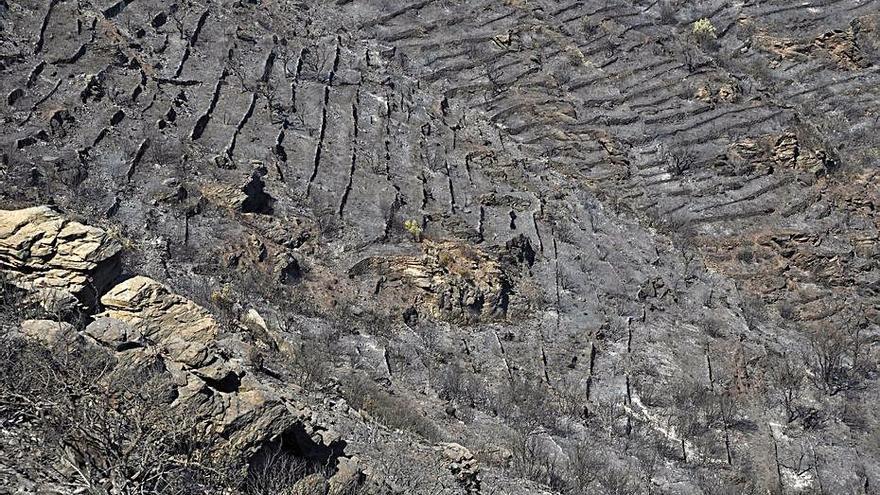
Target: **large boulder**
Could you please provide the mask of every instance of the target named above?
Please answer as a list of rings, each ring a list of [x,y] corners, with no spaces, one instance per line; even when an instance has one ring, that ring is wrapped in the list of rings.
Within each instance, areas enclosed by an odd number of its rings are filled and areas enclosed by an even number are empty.
[[[51,206],[38,206],[19,210],[0,210],[0,272],[7,281],[20,288],[52,296],[53,301],[67,294],[73,295],[90,307],[96,298],[120,273],[120,244],[99,228],[88,226],[65,218]]]
[[[145,276],[136,276],[126,280],[110,289],[100,300],[106,311],[98,316],[113,318],[126,323],[148,340],[164,347],[170,358],[192,369],[201,368],[209,364],[213,359],[213,353],[210,348],[216,340],[219,332],[219,325],[206,310],[189,300],[172,292],[168,287]]]

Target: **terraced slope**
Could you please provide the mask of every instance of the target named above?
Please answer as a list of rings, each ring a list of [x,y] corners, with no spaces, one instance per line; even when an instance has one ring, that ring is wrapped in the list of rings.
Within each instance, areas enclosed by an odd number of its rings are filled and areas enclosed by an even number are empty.
[[[880,482],[877,406],[878,250],[880,79],[880,2],[844,0],[795,2],[451,1],[221,2],[25,0],[0,4],[0,91],[4,96],[2,206],[22,207],[49,202],[116,233],[127,249],[126,269],[163,281],[224,317],[229,332],[250,332],[236,321],[255,307],[294,350],[265,352],[280,364],[316,354],[323,365],[315,408],[338,396],[382,419],[375,428],[400,428],[426,448],[440,441],[460,442],[482,465],[479,493],[875,493]],[[379,478],[422,451],[362,436],[362,423],[343,431],[348,453],[359,455]],[[365,383],[400,400],[412,414],[398,422],[353,391]],[[408,493],[438,493],[431,480],[386,476]],[[711,20],[715,37],[694,32],[695,20]]]

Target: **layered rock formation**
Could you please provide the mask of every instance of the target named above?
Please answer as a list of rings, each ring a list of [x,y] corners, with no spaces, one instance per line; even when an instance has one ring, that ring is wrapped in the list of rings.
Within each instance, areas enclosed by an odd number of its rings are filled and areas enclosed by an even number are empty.
[[[75,295],[83,304],[94,305],[95,299],[120,273],[119,255],[121,250],[120,244],[100,229],[69,220],[50,206],[38,206],[21,210],[0,210],[0,273],[8,281],[20,288],[41,293],[45,299],[54,301],[63,300],[65,293]]]
[[[218,359],[209,348],[218,339],[219,327],[214,319],[204,310],[181,296],[172,293],[168,287],[146,277],[136,276],[116,285],[101,297],[102,306],[107,310],[98,316],[97,324],[104,317],[124,322],[144,338],[166,349],[171,359],[193,369],[203,368]]]

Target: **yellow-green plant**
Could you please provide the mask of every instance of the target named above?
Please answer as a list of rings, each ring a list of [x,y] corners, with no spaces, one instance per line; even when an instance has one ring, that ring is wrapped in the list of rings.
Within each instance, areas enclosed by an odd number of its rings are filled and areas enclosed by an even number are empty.
[[[404,221],[404,227],[412,236],[418,240],[421,237],[422,231],[421,227],[417,221],[411,219]]]
[[[712,40],[717,39],[716,28],[708,18],[701,18],[693,23],[692,30],[693,35],[700,41]]]

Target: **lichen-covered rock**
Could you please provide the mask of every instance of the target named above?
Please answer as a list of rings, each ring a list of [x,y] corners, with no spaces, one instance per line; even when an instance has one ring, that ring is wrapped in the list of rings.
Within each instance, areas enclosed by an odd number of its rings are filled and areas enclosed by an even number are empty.
[[[94,297],[102,292],[120,273],[119,254],[121,250],[120,244],[101,229],[84,225],[66,218],[50,206],[39,206],[20,210],[0,210],[0,272],[9,281],[20,288],[53,294],[52,301],[58,300],[59,290],[71,294],[87,305],[92,305]]]

